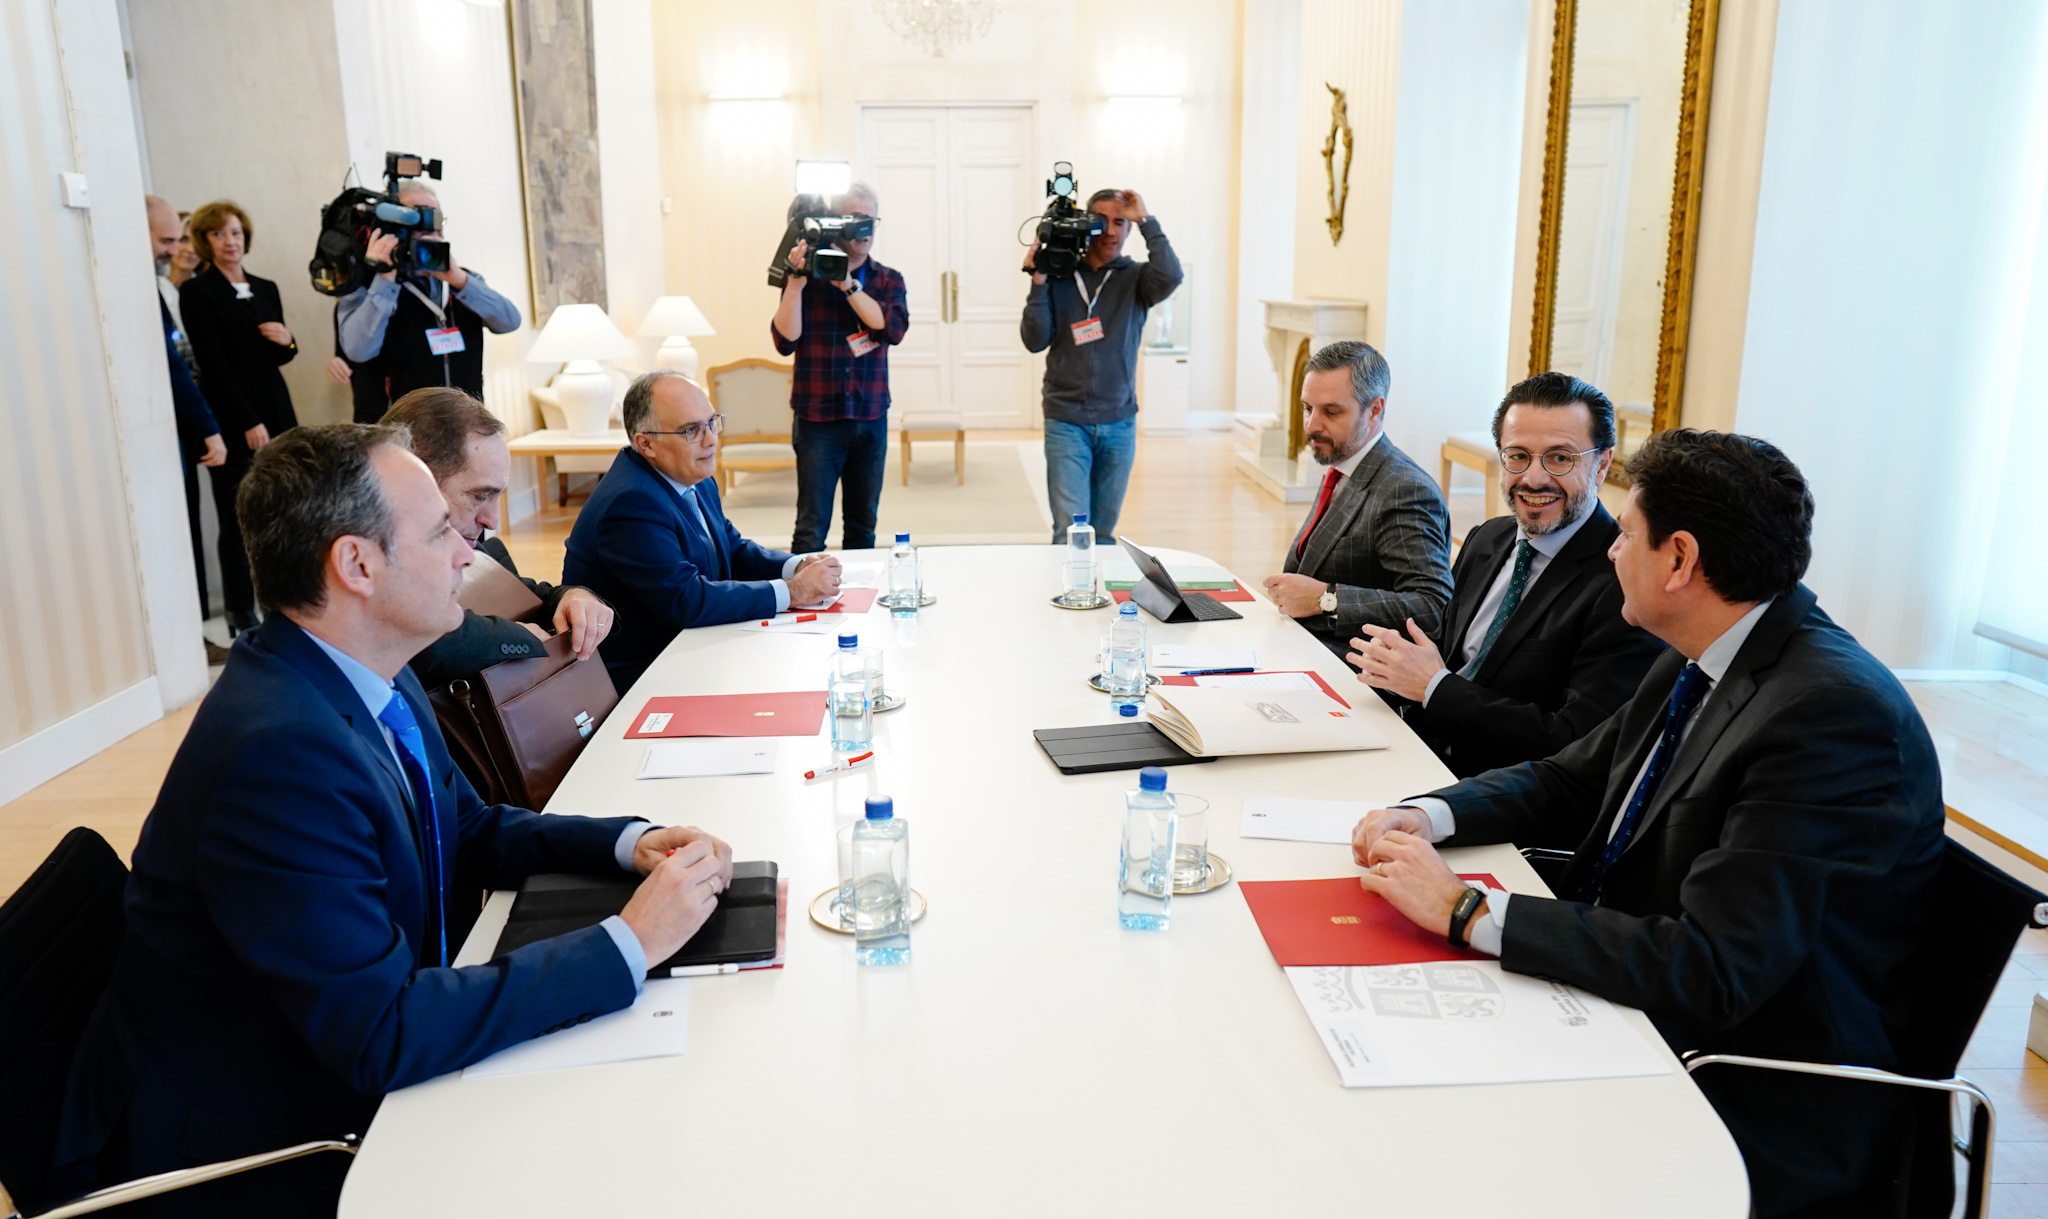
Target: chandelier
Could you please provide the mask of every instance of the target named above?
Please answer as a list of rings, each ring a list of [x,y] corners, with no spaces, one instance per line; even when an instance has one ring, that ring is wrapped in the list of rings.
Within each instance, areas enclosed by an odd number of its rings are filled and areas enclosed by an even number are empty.
[[[870,9],[898,36],[921,47],[929,56],[942,57],[951,49],[987,34],[997,13],[1002,6],[1002,0],[871,0]]]

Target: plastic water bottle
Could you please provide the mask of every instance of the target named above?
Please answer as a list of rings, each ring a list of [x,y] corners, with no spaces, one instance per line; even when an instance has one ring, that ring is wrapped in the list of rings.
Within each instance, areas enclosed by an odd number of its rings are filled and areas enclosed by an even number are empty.
[[[874,795],[866,799],[865,818],[852,828],[853,915],[857,962],[862,965],[901,965],[910,963],[910,893],[907,822],[894,817],[892,798]]]
[[[1095,533],[1086,513],[1075,513],[1067,533],[1067,555],[1065,561],[1065,588],[1061,601],[1068,606],[1093,607],[1099,600],[1094,551]]]
[[[911,544],[909,532],[898,532],[890,554],[889,567],[889,594],[885,602],[895,617],[915,617],[922,598],[922,592],[917,549]]]
[[[867,655],[858,648],[858,637],[853,634],[840,634],[838,649],[833,655],[828,691],[832,721],[832,749],[843,751],[867,750],[872,740],[872,696]]]
[[[1119,880],[1118,918],[1125,930],[1169,930],[1173,864],[1177,824],[1174,801],[1167,791],[1167,772],[1158,766],[1141,769],[1139,789],[1126,792]]]
[[[1107,687],[1112,703],[1121,713],[1122,707],[1142,705],[1147,689],[1147,661],[1148,657],[1146,631],[1135,603],[1126,602],[1121,605],[1115,622],[1105,634],[1103,645],[1103,684]]]

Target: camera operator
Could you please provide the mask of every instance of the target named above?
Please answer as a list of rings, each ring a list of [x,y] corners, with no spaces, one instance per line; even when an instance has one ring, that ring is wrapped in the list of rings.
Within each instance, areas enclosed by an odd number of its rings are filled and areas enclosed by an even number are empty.
[[[1091,195],[1087,209],[1104,216],[1104,230],[1094,237],[1073,276],[1053,283],[1035,268],[1039,245],[1035,241],[1024,267],[1033,274],[1021,322],[1021,337],[1028,352],[1048,351],[1043,382],[1047,478],[1055,544],[1061,543],[1074,514],[1086,512],[1101,542],[1112,542],[1135,453],[1135,377],[1138,348],[1148,309],[1169,297],[1182,281],[1182,269],[1159,223],[1134,190],[1104,189]],[[1145,238],[1148,258],[1142,265],[1121,252],[1133,224]]]
[[[906,289],[902,274],[870,258],[871,236],[834,243],[847,254],[848,272],[843,281],[817,280],[806,273],[811,249],[800,239],[788,253],[789,274],[770,328],[777,353],[795,356],[791,401],[798,480],[798,511],[791,551],[802,555],[824,549],[836,487],[843,481],[841,549],[865,549],[874,546],[878,503],[885,470],[888,435],[888,348],[902,342],[908,327]],[[877,220],[878,202],[873,189],[857,181],[833,203],[835,212]]]
[[[342,353],[353,365],[377,364],[387,382],[384,393],[393,400],[422,387],[451,385],[480,399],[483,395],[482,336],[485,329],[501,334],[517,330],[522,322],[517,306],[487,285],[481,275],[451,262],[448,272],[403,273],[392,263],[401,235],[380,229],[373,231],[365,257],[376,275],[367,286],[343,296],[337,304],[337,324]],[[438,196],[415,180],[401,186],[398,202],[407,207],[434,207],[440,220]],[[372,406],[357,393],[356,411],[358,419]],[[418,237],[440,239],[439,228]]]

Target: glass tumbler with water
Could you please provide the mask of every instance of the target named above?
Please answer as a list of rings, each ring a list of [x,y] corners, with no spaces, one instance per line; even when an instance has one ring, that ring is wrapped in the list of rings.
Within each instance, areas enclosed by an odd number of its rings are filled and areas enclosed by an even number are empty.
[[[889,592],[884,602],[891,610],[892,616],[905,617],[915,616],[922,599],[922,593],[918,551],[911,543],[909,532],[898,532],[889,557]]]
[[[1148,647],[1145,627],[1134,602],[1125,602],[1120,608],[1115,622],[1105,634],[1102,643],[1102,680],[1115,707],[1142,704],[1146,695]]]
[[[1178,892],[1203,891],[1208,879],[1209,801],[1182,793],[1170,793],[1175,813],[1175,840],[1171,881]]]
[[[1063,604],[1080,607],[1094,607],[1100,599],[1094,551],[1095,531],[1088,521],[1088,513],[1075,513],[1067,533],[1067,552],[1064,564],[1064,589],[1061,598]]]
[[[908,874],[908,823],[893,816],[893,800],[885,795],[867,798],[864,819],[852,826],[853,876],[853,917],[857,962],[862,965],[902,965],[911,962],[910,884]]]
[[[1122,928],[1136,930],[1167,930],[1170,926],[1170,908],[1174,885],[1176,823],[1175,798],[1166,791],[1167,773],[1162,767],[1148,767],[1140,770],[1140,788],[1124,793],[1124,815],[1119,877],[1118,916]]]
[[[867,750],[872,740],[872,694],[870,684],[868,656],[859,648],[857,635],[841,634],[829,677],[828,695],[832,722],[832,749],[842,751]]]

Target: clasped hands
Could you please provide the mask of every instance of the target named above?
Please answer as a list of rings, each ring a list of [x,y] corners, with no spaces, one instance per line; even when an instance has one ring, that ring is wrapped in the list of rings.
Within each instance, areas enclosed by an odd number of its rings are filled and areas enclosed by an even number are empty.
[[[1426,813],[1411,806],[1373,810],[1355,826],[1352,839],[1354,862],[1367,869],[1359,878],[1364,891],[1384,897],[1393,907],[1423,930],[1448,937],[1452,910],[1468,886],[1449,868],[1431,843],[1432,825]],[[1473,919],[1486,911],[1483,901]]]
[[[818,604],[837,596],[841,587],[842,569],[839,559],[835,556],[820,553],[808,555],[801,559],[787,581],[789,592],[789,604],[793,607]]]
[[[633,869],[645,878],[619,915],[640,941],[650,966],[669,958],[697,932],[715,909],[718,897],[731,882],[733,865],[731,845],[695,827],[666,827],[648,830],[637,840],[632,856]]]
[[[1416,702],[1422,702],[1432,678],[1446,667],[1436,646],[1409,617],[1406,621],[1408,637],[1404,638],[1400,631],[1369,624],[1362,625],[1362,630],[1370,639],[1353,638],[1349,643],[1353,651],[1346,656],[1347,662],[1360,671],[1360,682]]]

